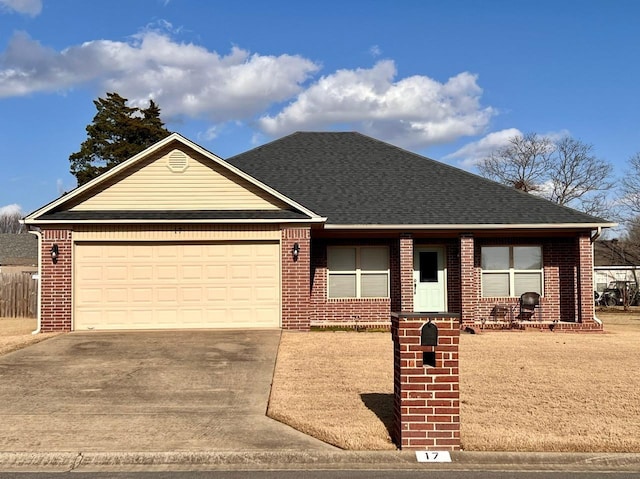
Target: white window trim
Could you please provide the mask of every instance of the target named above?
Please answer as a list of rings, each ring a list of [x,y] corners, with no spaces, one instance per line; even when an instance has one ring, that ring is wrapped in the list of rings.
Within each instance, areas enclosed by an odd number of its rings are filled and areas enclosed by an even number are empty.
[[[519,273],[540,274],[541,291],[538,293],[542,296],[544,296],[544,274],[543,249],[542,245],[532,244],[512,244],[508,245],[487,245],[481,246],[481,256],[482,254],[482,248],[499,247],[509,247],[509,259],[510,265],[513,265],[514,257],[514,247],[539,247],[541,254],[541,269],[516,269],[512,267],[508,269],[496,270],[486,270],[481,267],[481,290],[483,289],[483,276],[486,274],[509,274],[509,296],[485,296],[483,291],[481,291],[481,296],[482,298],[505,297],[513,298],[520,297],[515,295],[515,275]]]
[[[388,245],[370,245],[364,246],[350,245],[330,246],[327,246],[327,288],[326,293],[328,299],[390,299],[390,253]],[[329,268],[328,263],[329,249],[356,249],[356,258],[355,270],[343,271],[336,271],[332,272]],[[384,270],[370,270],[362,271],[360,267],[361,261],[361,250],[370,248],[385,248],[387,252],[387,257],[388,267]],[[356,296],[331,296],[329,290],[330,276],[335,275],[356,275]],[[379,275],[386,274],[387,278],[387,289],[386,296],[362,296],[361,287],[361,280],[362,276],[371,275]]]

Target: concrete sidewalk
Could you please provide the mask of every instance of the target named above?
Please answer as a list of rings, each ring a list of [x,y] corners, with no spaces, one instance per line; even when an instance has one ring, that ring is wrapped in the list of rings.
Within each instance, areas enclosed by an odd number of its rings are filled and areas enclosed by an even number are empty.
[[[451,453],[452,463],[417,463],[415,452],[403,451],[390,452],[322,451],[301,451],[274,452],[197,452],[127,453],[0,453],[0,471],[47,471],[51,472],[78,471],[117,471],[232,470],[248,471],[253,470],[371,470],[461,470],[506,471],[512,470],[525,471],[591,471],[640,472],[640,454],[588,453],[517,453],[457,452]]]

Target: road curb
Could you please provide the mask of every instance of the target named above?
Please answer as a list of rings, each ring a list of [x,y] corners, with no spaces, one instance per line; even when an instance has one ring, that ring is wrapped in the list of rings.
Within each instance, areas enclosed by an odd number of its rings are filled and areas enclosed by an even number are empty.
[[[89,471],[108,470],[253,470],[338,469],[427,469],[452,470],[493,470],[640,471],[640,453],[527,453],[457,452],[451,453],[452,463],[418,463],[414,451],[382,451],[378,452],[358,451],[319,452],[293,451],[204,452],[94,452],[78,453],[68,452],[30,453],[10,452],[0,453],[0,470],[66,471],[77,470]]]

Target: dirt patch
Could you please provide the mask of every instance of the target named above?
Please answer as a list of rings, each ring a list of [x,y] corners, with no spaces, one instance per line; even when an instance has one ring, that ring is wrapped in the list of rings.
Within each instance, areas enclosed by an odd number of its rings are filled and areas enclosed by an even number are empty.
[[[50,333],[34,335],[30,333],[35,330],[37,326],[37,320],[33,318],[0,318],[0,355],[6,354],[57,335],[61,333]]]
[[[462,443],[465,450],[523,451],[640,452],[640,438],[637,434],[640,421],[640,350],[640,316],[639,312],[598,311],[598,317],[604,321],[606,334],[593,334],[496,332],[461,336],[460,354]],[[363,333],[329,332],[304,334],[284,332],[281,343],[268,414],[302,431],[345,449],[394,449],[389,433],[392,422],[393,380],[392,341],[389,333]]]

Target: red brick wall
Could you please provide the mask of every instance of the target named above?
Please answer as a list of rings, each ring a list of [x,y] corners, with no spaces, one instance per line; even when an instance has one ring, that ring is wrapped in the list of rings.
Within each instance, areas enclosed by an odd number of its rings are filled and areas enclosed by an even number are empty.
[[[72,234],[71,230],[43,229],[42,234],[42,246],[41,285],[41,332],[71,331],[72,303]],[[56,264],[51,260],[50,250],[54,243],[58,245],[59,255]]]
[[[464,300],[469,302],[468,310],[474,309],[471,303],[476,302],[474,314],[470,317],[464,316],[464,322],[495,319],[490,314],[497,303],[513,307],[514,316],[519,315],[519,298],[481,298],[481,247],[485,245],[506,244],[530,244],[534,243],[542,245],[543,251],[544,283],[544,295],[541,299],[541,315],[543,321],[579,322],[593,322],[592,250],[589,235],[578,238],[561,238],[533,240],[525,238],[514,238],[501,240],[493,239],[476,239],[474,258],[474,279],[476,287],[469,290],[469,294],[463,293]],[[581,298],[582,311],[578,306]]]
[[[309,228],[287,228],[282,230],[281,252],[282,256],[282,329],[309,331],[310,325],[310,313],[309,306],[311,286],[310,271],[311,245]],[[292,250],[295,243],[299,243],[300,251],[297,260],[293,259]]]
[[[344,321],[378,321],[385,322],[389,321],[392,303],[398,302],[400,297],[399,288],[398,245],[398,240],[369,240],[365,239],[339,240],[316,239],[312,241],[311,278],[310,316],[311,320]],[[390,271],[390,298],[338,298],[332,299],[327,297],[327,247],[331,245],[385,245],[389,247]]]
[[[578,238],[578,252],[580,260],[578,268],[578,292],[580,303],[580,307],[578,313],[578,320],[582,323],[594,323],[594,314],[593,277],[593,249],[590,236],[585,233]]]
[[[416,313],[392,315],[392,335],[394,346],[394,440],[401,449],[460,450],[460,435],[459,360],[459,319],[457,315],[439,314],[428,315]],[[438,343],[435,348],[420,346],[421,329],[430,319],[438,326]],[[435,356],[435,365],[423,364],[423,355],[424,351],[433,351]]]
[[[461,281],[460,252],[460,248],[459,241],[449,241],[446,245],[447,284],[447,309],[449,313],[455,313],[460,314],[462,310],[462,288],[460,287]]]
[[[408,234],[404,234],[400,236],[400,267],[401,309],[397,311],[413,311],[414,308],[413,303],[414,290],[413,283],[413,238]]]
[[[472,322],[475,318],[477,313],[476,310],[479,297],[480,297],[479,284],[477,280],[477,268],[475,267],[474,242],[473,235],[460,235],[460,283],[459,287],[461,291],[461,322]]]

